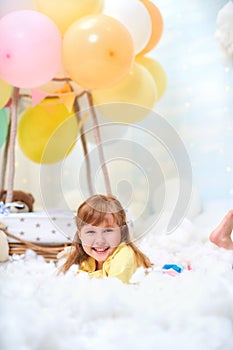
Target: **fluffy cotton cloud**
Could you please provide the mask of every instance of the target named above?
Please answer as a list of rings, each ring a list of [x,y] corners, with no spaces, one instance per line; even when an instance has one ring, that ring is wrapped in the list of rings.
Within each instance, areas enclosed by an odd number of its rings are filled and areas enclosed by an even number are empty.
[[[183,349],[194,350],[199,349],[212,350],[216,349],[233,350],[233,306],[232,271],[233,257],[232,252],[216,246],[207,239],[215,218],[223,211],[222,205],[216,204],[198,217],[198,221],[191,223],[186,220],[178,230],[168,235],[155,227],[144,237],[139,246],[151,259],[156,264],[148,275],[139,269],[133,277],[134,284],[125,284],[116,278],[90,279],[85,273],[77,275],[70,269],[66,275],[57,275],[55,263],[45,261],[42,256],[37,256],[33,251],[27,250],[24,256],[14,255],[6,262],[0,264],[0,337],[1,349],[8,350],[42,349],[47,350],[53,349],[60,350],[72,349],[89,350],[97,349],[106,350],[117,350],[121,348],[130,350],[153,349],[168,350]],[[191,270],[186,269],[175,277],[162,272],[161,266],[166,263],[191,264]]]

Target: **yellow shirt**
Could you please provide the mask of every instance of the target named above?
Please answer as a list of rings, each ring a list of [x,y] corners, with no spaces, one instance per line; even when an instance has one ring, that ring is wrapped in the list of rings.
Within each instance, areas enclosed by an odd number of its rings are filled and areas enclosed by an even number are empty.
[[[103,264],[102,270],[96,270],[96,263],[95,258],[89,257],[84,261],[80,264],[79,270],[81,271],[88,272],[91,277],[95,277],[99,278],[106,277],[116,277],[120,279],[123,283],[129,283],[132,276],[138,267],[136,261],[134,252],[131,247],[126,245],[125,243],[121,243],[115,250],[106,260]]]

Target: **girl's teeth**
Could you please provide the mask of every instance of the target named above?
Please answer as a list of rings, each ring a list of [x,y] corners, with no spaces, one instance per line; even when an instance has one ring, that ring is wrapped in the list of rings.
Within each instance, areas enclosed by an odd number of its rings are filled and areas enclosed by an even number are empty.
[[[101,252],[105,251],[107,248],[94,248],[96,251]]]

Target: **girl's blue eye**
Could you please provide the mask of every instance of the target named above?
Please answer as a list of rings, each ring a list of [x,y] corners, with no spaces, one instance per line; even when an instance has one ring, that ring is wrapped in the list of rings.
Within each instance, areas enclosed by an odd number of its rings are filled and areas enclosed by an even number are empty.
[[[107,229],[106,228],[105,232],[113,232],[113,229],[109,229],[111,228]]]
[[[92,230],[85,232],[88,234],[94,234],[96,232]]]

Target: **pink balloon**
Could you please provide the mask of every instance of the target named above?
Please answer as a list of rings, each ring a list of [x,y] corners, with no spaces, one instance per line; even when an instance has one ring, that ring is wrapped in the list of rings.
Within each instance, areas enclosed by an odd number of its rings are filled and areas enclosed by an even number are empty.
[[[61,60],[61,56],[62,38],[59,30],[55,23],[47,16],[39,12],[32,10],[21,10],[9,13],[0,19],[0,77],[11,85],[21,88],[29,88],[38,86],[44,84],[52,79],[57,73],[62,65]]]

